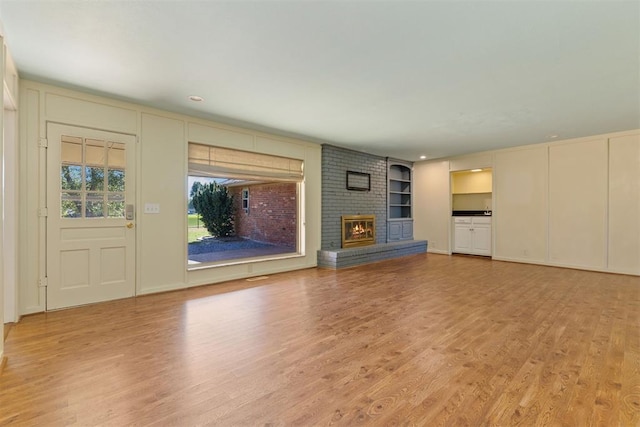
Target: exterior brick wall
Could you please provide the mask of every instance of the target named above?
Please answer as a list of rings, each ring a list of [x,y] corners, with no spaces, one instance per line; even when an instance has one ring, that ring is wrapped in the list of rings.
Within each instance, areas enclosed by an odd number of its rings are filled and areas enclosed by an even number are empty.
[[[341,248],[341,215],[375,214],[376,218],[376,243],[385,243],[387,239],[386,233],[387,209],[386,195],[387,189],[387,163],[386,158],[341,148],[325,144],[322,148],[322,237],[321,248],[325,250]],[[346,189],[346,171],[367,173],[371,175],[371,191],[355,191]]]
[[[236,213],[235,230],[237,236],[261,242],[276,244],[295,248],[297,239],[297,183],[272,183],[270,184],[262,184],[245,187],[233,187],[228,189],[233,194]],[[242,188],[249,188],[249,211],[247,214],[242,208]]]

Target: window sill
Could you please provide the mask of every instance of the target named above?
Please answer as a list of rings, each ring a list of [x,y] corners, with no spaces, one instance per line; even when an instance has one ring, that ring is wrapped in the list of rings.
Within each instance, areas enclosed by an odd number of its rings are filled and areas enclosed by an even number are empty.
[[[260,262],[264,262],[288,259],[305,257],[305,253],[294,252],[278,255],[272,255],[256,257],[225,260],[210,262],[196,262],[187,264],[187,271],[194,271],[215,268],[248,264],[252,264]]]

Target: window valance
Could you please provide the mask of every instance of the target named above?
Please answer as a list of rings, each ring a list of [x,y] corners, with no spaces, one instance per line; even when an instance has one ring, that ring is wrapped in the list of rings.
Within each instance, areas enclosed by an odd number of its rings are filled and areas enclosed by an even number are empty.
[[[218,147],[195,143],[189,143],[188,154],[189,175],[193,175],[237,179],[248,179],[256,181],[303,181],[303,160]]]

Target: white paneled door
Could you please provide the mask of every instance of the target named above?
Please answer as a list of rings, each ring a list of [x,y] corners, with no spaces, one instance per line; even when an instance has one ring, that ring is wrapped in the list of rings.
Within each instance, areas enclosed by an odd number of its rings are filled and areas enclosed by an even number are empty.
[[[49,123],[47,129],[47,310],[56,309],[133,296],[135,292],[135,170],[135,136]]]

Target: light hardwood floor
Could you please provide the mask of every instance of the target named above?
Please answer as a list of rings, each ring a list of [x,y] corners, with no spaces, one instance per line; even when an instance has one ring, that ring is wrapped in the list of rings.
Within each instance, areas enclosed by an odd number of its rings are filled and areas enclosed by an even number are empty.
[[[240,281],[29,316],[13,327],[4,345],[9,360],[0,379],[0,424],[37,425],[271,425],[371,425],[640,426],[640,278],[493,261],[477,258],[428,254],[417,255],[339,271],[313,269],[276,275],[260,281]]]

